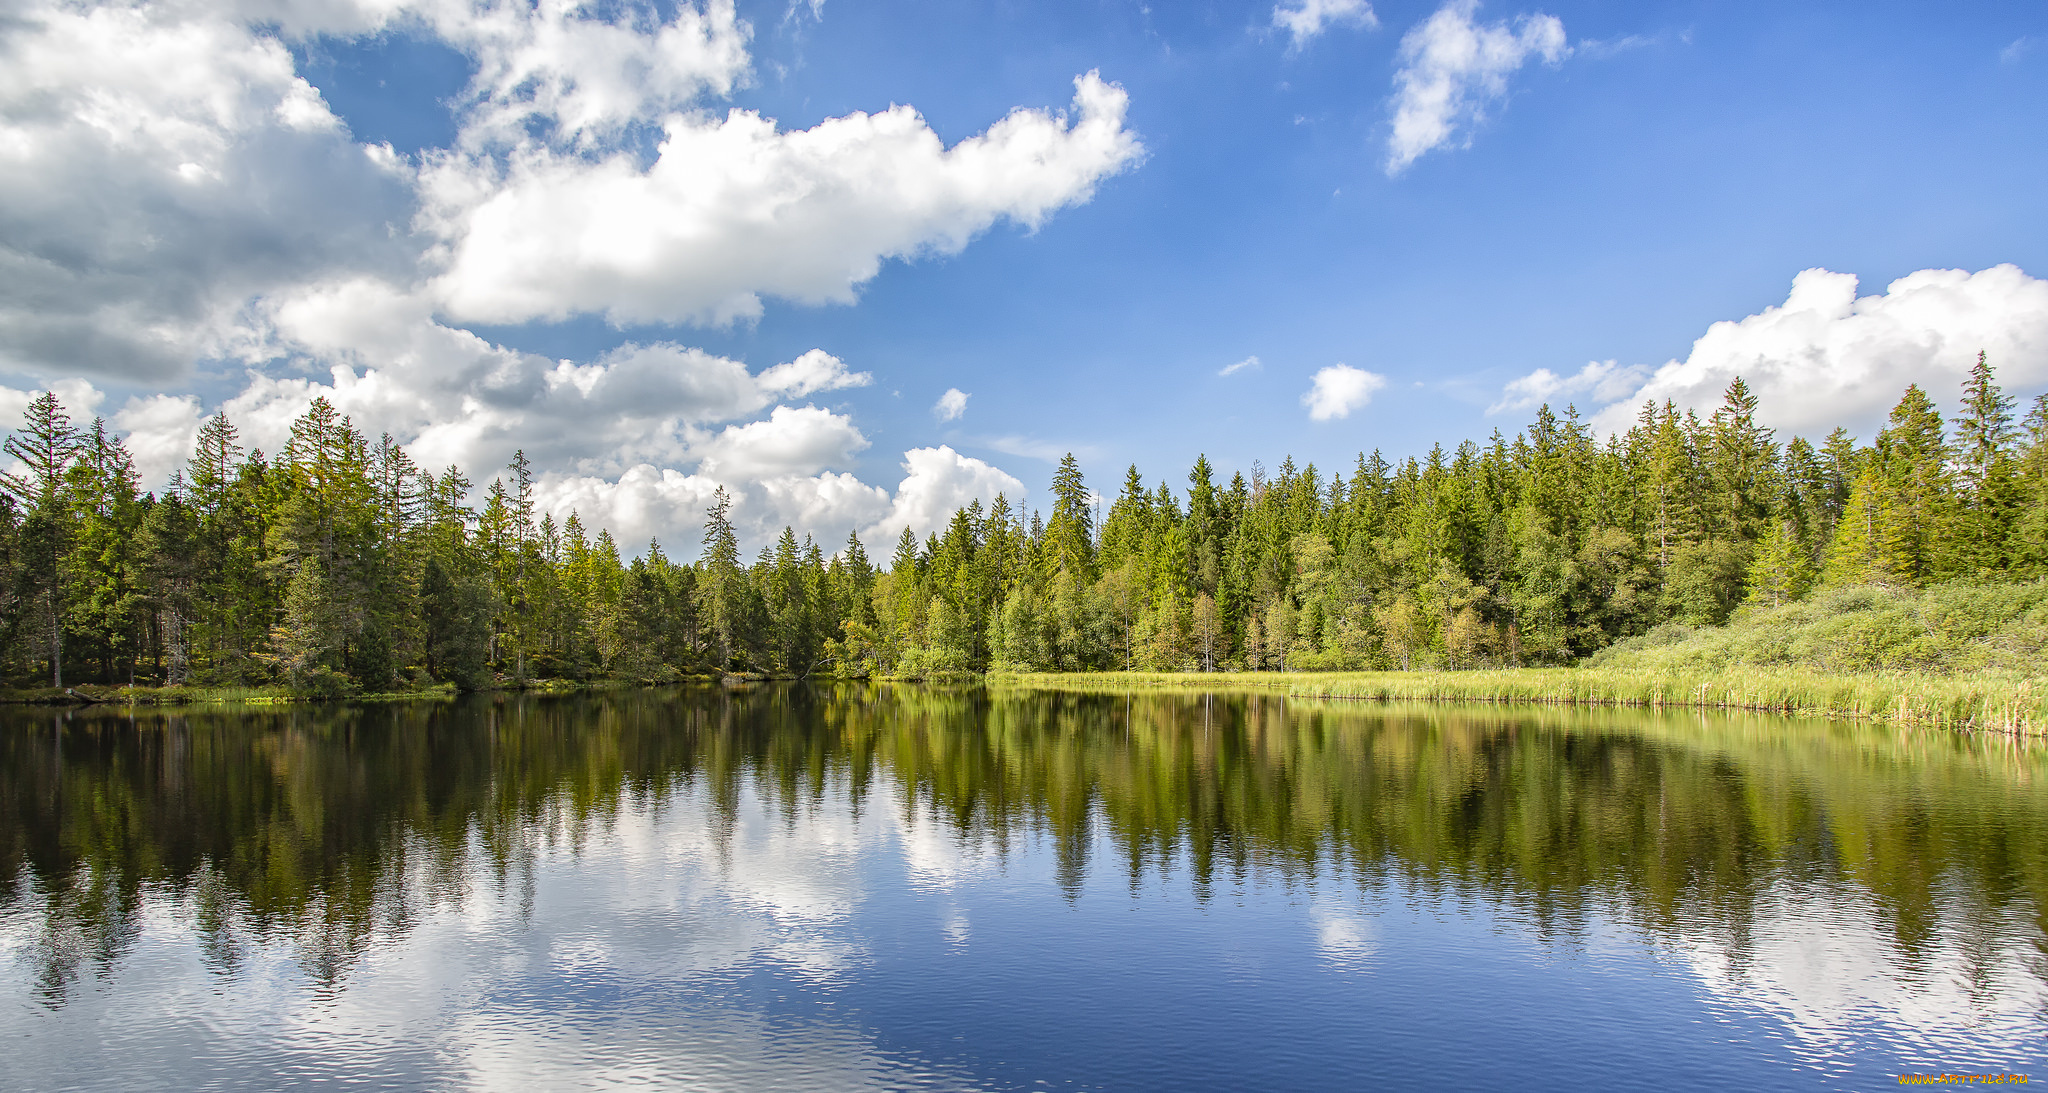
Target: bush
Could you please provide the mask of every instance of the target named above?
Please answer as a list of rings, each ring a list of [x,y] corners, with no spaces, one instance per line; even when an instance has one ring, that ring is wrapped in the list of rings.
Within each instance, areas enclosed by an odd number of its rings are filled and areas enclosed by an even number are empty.
[[[1744,607],[1725,626],[1697,628],[1670,622],[1644,635],[1618,642],[1587,659],[1585,667],[1699,671],[1744,667],[1800,667],[1833,672],[1920,671],[1947,674],[1991,670],[2038,674],[2048,645],[2048,580],[2017,584],[1956,583],[1920,589],[1872,585],[1827,590],[1806,601],[1770,608]]]
[[[317,666],[294,674],[291,684],[291,691],[298,696],[316,699],[339,699],[348,697],[356,690],[353,681],[347,676],[324,666]]]
[[[966,653],[959,649],[948,646],[913,646],[906,650],[900,659],[895,674],[901,678],[920,679],[953,673],[968,672],[970,667]]]
[[[1350,671],[1366,667],[1355,654],[1334,648],[1323,652],[1305,651],[1291,652],[1287,658],[1287,666],[1289,671],[1310,672]]]

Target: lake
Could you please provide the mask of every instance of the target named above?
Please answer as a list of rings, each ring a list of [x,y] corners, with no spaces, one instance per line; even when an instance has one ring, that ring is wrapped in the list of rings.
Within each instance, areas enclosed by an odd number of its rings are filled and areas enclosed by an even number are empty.
[[[745,1090],[1879,1089],[1906,1073],[2048,1073],[2048,749],[2003,738],[1750,716],[1328,702],[1197,691],[1094,692],[852,685],[650,689],[565,698],[485,696],[454,703],[187,711],[13,710],[0,718],[0,1085],[15,1089],[520,1088],[619,1086]]]

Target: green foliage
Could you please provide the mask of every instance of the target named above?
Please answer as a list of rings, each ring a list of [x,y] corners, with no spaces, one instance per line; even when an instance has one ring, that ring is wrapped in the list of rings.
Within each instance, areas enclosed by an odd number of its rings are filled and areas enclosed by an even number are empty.
[[[1807,601],[1743,608],[1726,627],[1704,629],[1664,627],[1614,645],[1589,659],[1588,666],[1679,671],[1718,670],[1751,666],[1804,668],[1837,673],[1908,670],[1954,676],[1990,670],[2036,674],[2048,659],[2048,579],[2016,583],[1953,583],[1918,589],[1868,585],[1829,589]]]
[[[885,567],[876,567],[855,535],[829,560],[818,543],[787,528],[748,562],[730,493],[715,492],[697,561],[671,562],[656,542],[628,563],[607,530],[539,511],[525,453],[479,492],[455,467],[428,474],[387,436],[372,443],[326,400],[315,400],[274,459],[244,448],[223,416],[204,422],[185,472],[160,496],[139,494],[132,459],[102,422],[75,428],[54,395],[37,395],[5,448],[17,470],[0,478],[0,665],[17,680],[375,692],[433,684],[537,686],[548,680],[664,680],[714,674],[931,676],[976,671],[1480,670],[1573,664],[1598,652],[1850,671],[2018,666],[2042,649],[2019,601],[1953,591],[2048,576],[2048,396],[2019,423],[1981,356],[1963,387],[1952,436],[1929,394],[1910,386],[1873,443],[1861,447],[1843,431],[1779,444],[1740,379],[1709,416],[1648,404],[1628,430],[1598,438],[1573,409],[1540,408],[1528,430],[1397,462],[1362,453],[1347,476],[1284,460],[1271,475],[1258,463],[1221,486],[1207,458],[1197,458],[1181,494],[1129,467],[1107,513],[1070,454],[1055,472],[1050,515],[976,500],[924,535],[902,528]],[[1922,587],[1945,621],[1918,614]]]

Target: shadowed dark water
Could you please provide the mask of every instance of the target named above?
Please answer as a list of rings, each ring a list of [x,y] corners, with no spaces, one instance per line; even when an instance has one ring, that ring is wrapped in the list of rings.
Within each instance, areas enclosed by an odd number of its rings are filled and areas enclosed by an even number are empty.
[[[633,692],[589,698],[243,713],[13,713],[0,718],[0,1085],[10,1088],[591,1087],[754,1089],[1878,1089],[1908,1072],[2048,1073],[2048,751],[1996,739],[1744,717],[1336,704],[1204,693],[1088,694],[865,686]]]

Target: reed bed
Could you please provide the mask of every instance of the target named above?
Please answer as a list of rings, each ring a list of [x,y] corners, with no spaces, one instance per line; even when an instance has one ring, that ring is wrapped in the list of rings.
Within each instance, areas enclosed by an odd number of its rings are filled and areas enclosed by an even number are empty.
[[[1276,673],[1048,673],[990,676],[990,683],[1083,690],[1149,687],[1268,690],[1305,698],[1377,701],[1439,701],[1519,705],[1705,709],[1756,712],[2027,735],[2048,735],[2048,693],[2040,676],[2015,672],[1981,672],[1957,677],[1911,672],[1834,674],[1798,668],[1745,667],[1693,672],[1597,668],[1507,669],[1439,672]]]

